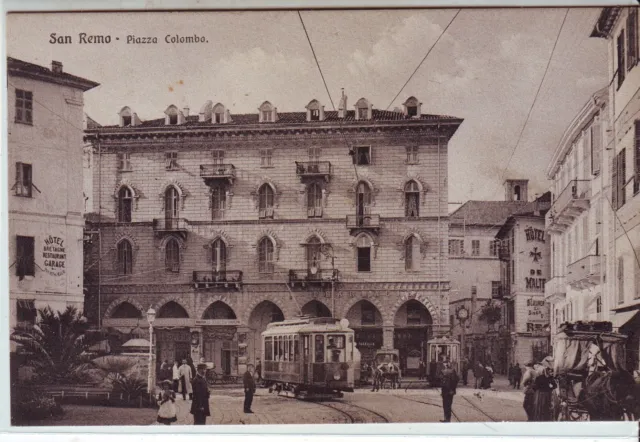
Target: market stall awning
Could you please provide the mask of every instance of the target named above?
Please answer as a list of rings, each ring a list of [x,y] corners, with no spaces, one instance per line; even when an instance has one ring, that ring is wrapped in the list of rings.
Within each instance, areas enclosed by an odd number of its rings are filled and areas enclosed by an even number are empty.
[[[612,323],[613,327],[619,329],[625,325],[635,317],[640,311],[640,310],[632,310],[630,311],[620,312],[616,312],[612,317]]]

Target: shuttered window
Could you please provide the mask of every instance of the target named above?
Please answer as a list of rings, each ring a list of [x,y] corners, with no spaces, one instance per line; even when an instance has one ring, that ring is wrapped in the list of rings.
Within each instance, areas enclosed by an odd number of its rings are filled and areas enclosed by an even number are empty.
[[[602,135],[601,124],[598,118],[593,124],[590,129],[591,133],[591,171],[593,175],[597,175],[600,173],[602,158]]]
[[[623,305],[624,301],[624,257],[619,257],[617,263],[617,280],[618,288],[617,286],[618,298],[618,303]]]
[[[35,276],[35,237],[20,236],[16,236],[16,274],[21,280],[26,276]]]
[[[637,8],[629,8],[629,13],[627,19],[627,70],[631,70],[636,64],[638,60],[638,23]]]
[[[626,166],[626,149],[622,149],[614,158],[612,168],[612,204],[615,210],[616,210],[623,206],[626,201],[625,188]]]
[[[620,88],[624,81],[625,77],[625,33],[623,29],[617,39],[617,87]]]

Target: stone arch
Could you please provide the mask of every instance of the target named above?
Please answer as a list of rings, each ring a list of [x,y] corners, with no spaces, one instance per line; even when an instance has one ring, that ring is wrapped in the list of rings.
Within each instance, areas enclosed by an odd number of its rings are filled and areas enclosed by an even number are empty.
[[[401,252],[404,252],[405,246],[410,237],[415,237],[420,244],[420,253],[423,259],[425,260],[428,249],[428,243],[426,235],[417,228],[413,227],[406,231],[402,238],[400,242],[397,243],[398,248]],[[404,253],[401,253],[401,260],[405,260]]]
[[[113,191],[112,196],[115,201],[115,211],[117,217],[119,198],[119,193],[123,186],[124,187],[128,188],[131,192],[134,203],[132,209],[137,211],[138,205],[138,200],[142,195],[141,191],[134,184],[133,185],[129,179],[123,178],[115,186]]]
[[[190,194],[182,183],[175,179],[171,179],[164,184],[161,188],[161,192],[159,194],[159,198],[161,202],[161,211],[164,212],[165,208],[165,196],[167,191],[170,187],[174,187],[177,191],[180,199],[180,203],[181,209],[184,209],[185,203],[186,198],[190,196]]]
[[[115,309],[119,306],[124,303],[128,303],[132,305],[138,309],[142,314],[146,313],[146,310],[138,300],[132,297],[123,297],[115,300],[111,302],[107,308],[104,313],[104,319],[110,318]]]
[[[266,237],[270,239],[274,246],[274,260],[278,262],[279,258],[280,250],[282,246],[282,242],[275,233],[271,230],[267,230],[260,233],[256,239],[252,246],[257,251],[259,244],[262,239]],[[256,252],[256,262],[258,257]]]
[[[242,320],[244,324],[249,324],[249,320],[252,313],[255,308],[260,304],[265,301],[270,302],[277,306],[281,311],[286,319],[295,315],[291,311],[289,304],[284,303],[282,299],[278,296],[274,294],[267,294],[258,298],[252,299],[247,305],[244,311],[242,316]]]
[[[318,229],[312,229],[307,235],[305,239],[305,243],[308,243],[312,238],[317,237],[320,241],[321,244],[329,244],[329,242],[326,237],[325,233]]]
[[[350,239],[349,244],[353,250],[354,258],[357,256],[357,245],[360,238],[366,237],[369,241],[371,245],[373,254],[373,259],[377,259],[377,251],[379,244],[376,240],[376,238],[368,232],[361,232]]]
[[[153,307],[157,314],[159,313],[161,308],[166,304],[173,301],[182,307],[187,313],[189,318],[193,318],[193,311],[189,306],[185,304],[183,299],[177,295],[170,295],[172,296],[167,296],[156,302]]]
[[[371,192],[371,207],[376,205],[377,196],[380,190],[380,188],[368,177],[364,176],[360,176],[359,179],[352,180],[351,184],[348,191],[351,196],[351,203],[352,207],[356,207],[357,189],[360,183],[365,183],[369,188]]]
[[[406,205],[406,198],[404,197],[405,189],[406,185],[412,181],[416,183],[418,187],[419,191],[419,199],[421,204],[426,204],[426,196],[430,190],[424,179],[420,176],[413,174],[409,174],[401,180],[397,182],[396,187],[401,196],[400,201],[400,206],[403,207]]]
[[[403,304],[410,300],[417,300],[425,307],[431,316],[432,321],[432,325],[439,325],[440,321],[437,308],[432,303],[427,294],[415,292],[405,292],[397,299],[392,308],[387,311],[387,315],[385,323],[390,324],[394,324],[396,314]]]
[[[123,231],[116,235],[115,241],[111,250],[113,269],[115,271],[117,271],[119,267],[118,258],[118,248],[119,244],[123,241],[127,241],[131,244],[132,259],[132,263],[135,264],[137,254],[139,247],[133,235],[132,235],[127,231]]]
[[[254,201],[254,206],[256,210],[259,208],[259,194],[260,190],[265,184],[269,186],[272,190],[274,194],[274,208],[278,208],[279,204],[280,194],[278,191],[278,187],[274,181],[268,177],[265,176],[260,179],[251,192],[251,196],[253,197]]]
[[[370,103],[366,98],[362,97],[356,102],[354,106],[357,108],[362,108],[366,107],[368,108]]]
[[[266,111],[273,110],[274,107],[273,106],[269,101],[265,101],[259,106],[258,110],[261,111]]]
[[[389,325],[385,323],[385,315],[383,312],[385,311],[384,307],[379,300],[373,297],[367,296],[369,295],[365,295],[355,299],[350,300],[344,307],[341,312],[340,318],[346,318],[349,311],[358,303],[363,301],[367,301],[374,305],[380,314],[383,322],[382,326]]]
[[[305,315],[315,316],[316,312],[320,314],[319,318],[320,317],[331,317],[331,311],[327,305],[321,301],[317,299],[313,299],[305,303],[301,308],[302,314]]]
[[[203,310],[202,314],[201,319],[219,319],[234,320],[238,318],[238,317],[235,311],[228,303],[221,300],[216,300],[209,303],[209,305]],[[224,310],[228,317],[222,318],[206,318],[207,314],[209,311],[213,312],[213,309],[216,308]]]
[[[236,318],[239,318],[237,311],[238,310],[235,302],[228,295],[222,294],[217,294],[217,295],[206,298],[196,311],[195,318],[199,319],[203,318],[206,311],[210,306],[217,302],[221,302],[229,307],[235,314]]]
[[[229,238],[224,231],[218,231],[214,232],[214,236],[203,245],[203,249],[207,250],[208,262],[212,262],[212,251],[213,245],[216,241],[220,240],[224,244],[227,262],[230,258],[230,254],[233,247]]]

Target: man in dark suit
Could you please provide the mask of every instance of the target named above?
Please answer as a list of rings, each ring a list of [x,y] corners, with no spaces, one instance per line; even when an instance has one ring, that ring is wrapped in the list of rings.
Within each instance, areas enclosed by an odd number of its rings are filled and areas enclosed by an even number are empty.
[[[210,396],[207,382],[205,376],[207,365],[202,363],[197,365],[197,374],[193,381],[193,398],[190,412],[194,417],[194,425],[206,425],[206,416],[210,416],[209,399]]]
[[[453,398],[456,393],[456,390],[459,380],[457,373],[451,366],[450,362],[445,362],[444,365],[441,376],[441,393],[443,401],[444,419],[440,422],[450,422],[451,420]]]
[[[246,371],[243,376],[243,383],[245,396],[244,405],[244,413],[254,413],[251,409],[253,397],[256,389],[256,385],[253,374],[253,365],[248,365]]]

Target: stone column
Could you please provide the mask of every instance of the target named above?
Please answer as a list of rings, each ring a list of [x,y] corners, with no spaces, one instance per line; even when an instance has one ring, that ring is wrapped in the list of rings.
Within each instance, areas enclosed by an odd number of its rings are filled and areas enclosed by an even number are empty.
[[[394,349],[394,327],[392,326],[384,326],[383,329],[383,343],[382,348]]]
[[[255,368],[255,361],[249,359],[249,342],[252,331],[249,327],[245,326],[238,326],[237,330],[238,348],[238,374],[242,375],[246,372],[248,363],[252,363]],[[256,345],[260,345],[260,341],[253,344]]]
[[[199,363],[200,359],[203,355],[202,347],[203,347],[203,327],[190,327],[191,351],[191,357],[193,360],[195,366]],[[197,334],[196,338],[193,334]]]

